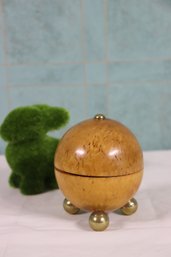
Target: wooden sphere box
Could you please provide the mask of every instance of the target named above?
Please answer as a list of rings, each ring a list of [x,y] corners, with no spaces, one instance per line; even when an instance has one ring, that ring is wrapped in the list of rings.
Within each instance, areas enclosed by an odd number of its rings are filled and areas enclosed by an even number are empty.
[[[55,173],[58,184],[66,199],[64,203],[64,207],[68,212],[73,213],[77,212],[80,209],[85,209],[94,213],[90,219],[90,226],[95,230],[103,230],[107,227],[101,229],[97,226],[102,226],[104,215],[106,211],[111,211],[122,208],[124,214],[132,214],[137,208],[137,203],[132,198],[140,185],[143,173],[143,156],[141,148],[136,138],[131,131],[122,124],[117,121],[105,118],[103,115],[99,114],[92,119],[86,120],[72,127],[65,133],[60,142],[56,151],[54,164],[55,166]]]

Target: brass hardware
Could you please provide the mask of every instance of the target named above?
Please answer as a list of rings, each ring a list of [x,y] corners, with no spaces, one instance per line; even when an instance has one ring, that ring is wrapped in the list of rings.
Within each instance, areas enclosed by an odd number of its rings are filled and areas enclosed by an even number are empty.
[[[102,114],[98,114],[96,115],[95,115],[94,119],[102,120],[106,119],[104,115]]]
[[[92,229],[96,231],[103,231],[108,227],[109,223],[109,219],[108,214],[102,211],[96,211],[92,213],[89,218],[89,224]]]
[[[138,204],[135,198],[131,198],[133,199],[129,200],[127,204],[126,204],[120,209],[123,214],[127,215],[131,215],[136,212],[137,208],[138,208]]]
[[[70,201],[65,198],[63,202],[63,206],[66,212],[68,212],[70,214],[77,214],[80,210],[80,209],[73,205]]]

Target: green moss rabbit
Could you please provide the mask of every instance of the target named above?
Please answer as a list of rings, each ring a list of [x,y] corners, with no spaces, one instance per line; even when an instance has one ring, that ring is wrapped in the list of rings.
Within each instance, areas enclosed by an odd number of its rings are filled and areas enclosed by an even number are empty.
[[[21,192],[28,195],[41,193],[58,187],[54,174],[54,156],[59,140],[47,135],[47,132],[58,129],[66,124],[69,119],[69,114],[65,109],[57,107],[51,107],[47,105],[32,105],[34,106],[20,107],[15,109],[8,114],[0,128],[1,137],[8,142],[6,150],[6,158],[12,170],[9,180],[10,185],[17,188],[20,188]]]

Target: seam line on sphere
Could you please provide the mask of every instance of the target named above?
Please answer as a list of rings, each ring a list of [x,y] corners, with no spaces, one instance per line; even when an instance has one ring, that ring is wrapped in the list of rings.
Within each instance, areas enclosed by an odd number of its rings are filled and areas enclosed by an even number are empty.
[[[83,177],[94,178],[105,178],[120,177],[127,176],[135,174],[140,172],[142,171],[144,170],[142,170],[135,172],[127,174],[112,176],[93,176],[89,175],[77,174],[69,172],[64,171],[55,167],[55,170],[61,173],[68,175]]]

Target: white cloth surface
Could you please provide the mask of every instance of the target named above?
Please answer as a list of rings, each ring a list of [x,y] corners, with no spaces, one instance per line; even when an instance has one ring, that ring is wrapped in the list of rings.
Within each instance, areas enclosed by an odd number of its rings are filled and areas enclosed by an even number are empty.
[[[11,188],[8,184],[8,179],[10,170],[5,160],[4,156],[0,156],[0,257],[62,257],[71,256],[86,257],[117,256],[156,257],[160,256],[165,257],[171,257],[171,151],[144,152],[144,159],[145,165],[143,181],[135,197],[139,203],[139,207],[136,213],[131,216],[124,216],[111,212],[109,214],[110,224],[107,230],[103,232],[95,232],[90,229],[88,223],[89,213],[85,213],[77,215],[69,215],[64,211],[62,206],[64,197],[60,191],[56,190],[43,194],[32,196],[25,196],[20,193],[18,189]]]

